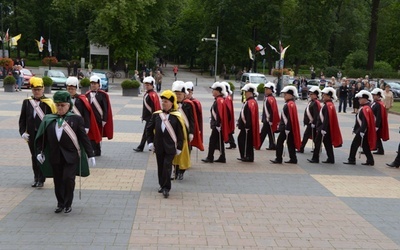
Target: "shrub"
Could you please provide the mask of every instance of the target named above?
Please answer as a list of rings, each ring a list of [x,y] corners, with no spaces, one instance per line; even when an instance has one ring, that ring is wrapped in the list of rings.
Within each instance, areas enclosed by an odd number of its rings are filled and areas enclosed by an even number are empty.
[[[138,88],[140,87],[140,83],[138,81],[134,80],[125,80],[121,83],[121,87],[124,89],[131,89]]]
[[[228,82],[228,83],[230,86],[231,91],[234,92],[235,88],[235,86],[232,82]]]
[[[42,61],[43,65],[47,65],[45,66],[51,65],[55,65],[59,62],[58,61],[56,57],[46,57],[42,59]]]
[[[283,70],[281,69],[274,69],[272,73],[273,76],[278,77],[282,76],[282,71],[283,73],[283,75],[289,75],[290,71],[289,73],[289,69],[284,68]]]
[[[81,79],[80,84],[82,87],[86,87],[90,86],[90,79],[85,77],[86,78]]]
[[[3,81],[3,84],[6,85],[15,85],[16,83],[16,79],[12,76],[6,76]]]
[[[0,66],[6,68],[6,70],[8,70],[12,69],[12,68],[14,64],[13,60],[10,58],[0,58]]]
[[[46,76],[45,76],[42,78],[44,86],[52,86],[53,82],[53,81],[50,77]]]
[[[344,62],[344,65],[346,70],[355,69],[359,69],[366,68],[367,60],[367,56],[368,58],[367,52],[363,50],[357,50],[357,51],[350,53],[346,58]]]
[[[384,61],[376,61],[374,64],[374,70],[378,70],[379,72],[379,70],[386,71],[390,72],[393,71],[393,70],[392,66],[388,63]]]
[[[261,94],[265,93],[264,92],[264,85],[265,84],[261,83],[257,86],[257,92]]]
[[[333,75],[336,79],[337,73],[338,73],[340,69],[339,69],[335,67],[327,67],[326,69],[325,67],[324,74],[326,79],[329,78],[331,78]]]

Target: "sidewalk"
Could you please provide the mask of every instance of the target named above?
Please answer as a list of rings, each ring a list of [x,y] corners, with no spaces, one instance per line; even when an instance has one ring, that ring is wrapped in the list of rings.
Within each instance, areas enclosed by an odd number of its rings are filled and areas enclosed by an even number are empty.
[[[239,155],[238,150],[226,150],[227,163],[204,164],[200,161],[208,152],[192,151],[192,168],[186,171],[184,181],[173,181],[169,199],[165,199],[158,193],[157,170],[155,156],[150,152],[137,153],[132,150],[140,141],[143,129],[141,121],[142,97],[123,97],[119,84],[116,80],[109,90],[113,110],[115,135],[113,140],[102,142],[102,156],[96,158],[97,163],[88,178],[77,178],[74,202],[70,214],[55,214],[56,201],[52,182],[49,178],[42,189],[31,188],[32,175],[28,147],[18,134],[18,121],[22,100],[31,94],[30,90],[12,93],[0,92],[0,132],[2,156],[0,162],[0,249],[174,249],[400,249],[400,170],[388,168],[384,165],[394,159],[400,137],[398,130],[398,116],[389,113],[390,131],[390,141],[384,142],[385,156],[375,155],[375,166],[360,166],[366,156],[357,159],[357,166],[342,165],[347,159],[352,138],[351,130],[354,123],[354,114],[338,114],[344,141],[343,147],[335,149],[336,164],[308,164],[307,158],[311,158],[311,142],[307,146],[304,154],[298,154],[298,164],[271,165],[268,160],[275,158],[274,151],[265,151],[266,141],[261,151],[255,151],[255,162],[247,164],[236,160]],[[213,77],[191,72],[179,67],[178,80],[195,82],[194,96],[203,104],[204,136],[205,149],[208,150],[209,126],[209,111],[213,101],[209,87],[214,81]],[[169,89],[173,81],[172,64],[165,68],[162,90]],[[235,95],[235,116],[239,115],[241,105],[238,90]],[[300,121],[302,119],[306,101],[297,101]],[[325,160],[326,154],[323,148],[320,160]],[[279,109],[283,104],[282,98],[278,98]]]

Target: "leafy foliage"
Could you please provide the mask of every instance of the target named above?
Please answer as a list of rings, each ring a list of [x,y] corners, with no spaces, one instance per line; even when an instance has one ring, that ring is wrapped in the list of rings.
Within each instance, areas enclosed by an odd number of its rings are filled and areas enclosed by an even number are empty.
[[[124,89],[129,89],[138,88],[140,87],[140,83],[138,81],[134,80],[125,80],[121,83],[121,87]]]
[[[50,77],[46,76],[42,77],[42,78],[44,86],[52,86],[53,82],[53,81]]]
[[[16,83],[16,79],[12,76],[8,75],[10,76],[6,76],[3,81],[3,84],[6,85],[15,85]]]

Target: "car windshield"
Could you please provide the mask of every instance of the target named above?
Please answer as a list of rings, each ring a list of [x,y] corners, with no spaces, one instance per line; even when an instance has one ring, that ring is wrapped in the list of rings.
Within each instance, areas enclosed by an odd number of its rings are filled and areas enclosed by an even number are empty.
[[[264,83],[266,82],[266,78],[263,76],[251,76],[251,81],[249,82],[254,83]]]
[[[32,76],[32,75],[31,71],[26,69],[22,69],[21,71],[22,71],[24,75],[28,76]]]
[[[400,89],[400,83],[394,82],[389,82],[388,84],[393,88]]]
[[[93,73],[93,74],[98,76],[102,79],[105,79],[106,77],[106,75],[102,73]]]
[[[49,71],[49,76],[54,77],[65,77],[64,73],[60,71]]]

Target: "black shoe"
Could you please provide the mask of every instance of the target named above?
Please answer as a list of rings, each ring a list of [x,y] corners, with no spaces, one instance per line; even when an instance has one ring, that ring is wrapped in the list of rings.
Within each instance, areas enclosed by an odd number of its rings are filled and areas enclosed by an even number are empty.
[[[162,193],[163,192],[163,188],[161,187],[159,187],[158,192],[158,193]]]
[[[66,207],[64,213],[69,213],[73,210],[72,209],[71,207]]]
[[[213,162],[226,163],[226,159],[222,158],[220,158],[216,160]]]
[[[242,159],[243,162],[254,162],[254,159],[246,158]]]
[[[236,145],[231,145],[228,147],[225,148],[227,149],[236,149]]]
[[[319,160],[309,159],[306,160],[310,163],[319,163]]]
[[[282,164],[282,160],[278,161],[280,160],[274,159],[276,160],[271,160],[269,161],[275,164]]]
[[[37,183],[36,187],[40,187],[40,188],[44,186],[44,183],[42,182],[37,182]]]
[[[284,161],[284,163],[295,164],[297,164],[297,160],[290,160],[288,161]]]
[[[242,161],[243,161],[243,158],[237,158],[237,160]]]
[[[33,182],[31,185],[31,187],[37,187],[38,182]]]
[[[296,150],[296,152],[300,153],[304,153],[304,149],[299,149],[301,150]]]
[[[183,180],[184,173],[183,172],[179,172],[177,176],[178,181],[179,180]]]
[[[163,193],[164,198],[168,198],[169,194],[169,191],[167,189],[163,189],[162,193]]]
[[[346,161],[348,162],[343,162],[343,164],[352,165],[356,165],[356,162],[354,161]]]
[[[213,160],[207,159],[209,158],[205,158],[200,160],[206,163],[213,163]]]
[[[334,164],[335,162],[331,160],[327,159],[326,161],[322,161],[322,163],[325,163]]]
[[[143,149],[138,147],[139,148],[137,148],[132,149],[136,152],[143,152]]]
[[[268,147],[270,148],[266,148],[266,150],[276,150],[276,147]]]
[[[386,163],[387,166],[395,168],[399,168],[399,165],[394,162],[390,163]]]
[[[64,208],[62,207],[57,207],[54,211],[55,213],[59,213],[63,211]]]
[[[368,166],[374,166],[374,163],[372,162],[373,163],[369,162],[364,162],[366,163],[361,163],[361,165],[368,165],[366,166],[370,165]]]
[[[378,155],[384,155],[384,152],[382,151],[375,151],[377,152],[373,152],[373,154]]]

